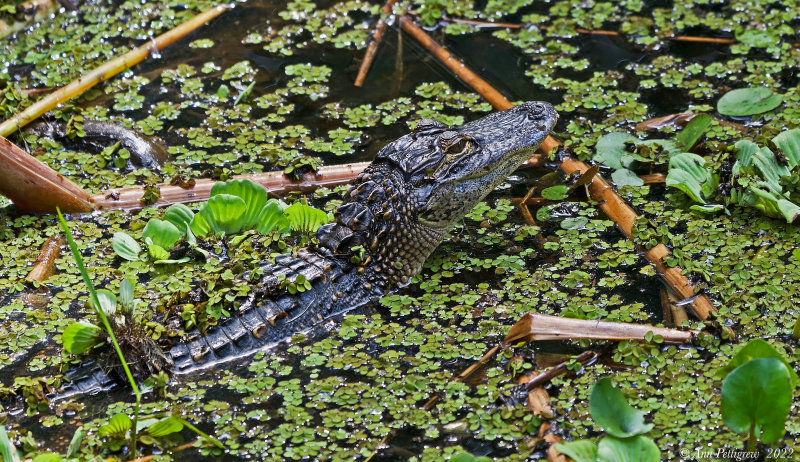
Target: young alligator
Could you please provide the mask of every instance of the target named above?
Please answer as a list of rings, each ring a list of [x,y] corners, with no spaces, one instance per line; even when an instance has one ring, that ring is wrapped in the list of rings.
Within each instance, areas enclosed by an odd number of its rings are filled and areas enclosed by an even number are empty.
[[[558,116],[550,103],[528,102],[503,112],[494,113],[460,127],[450,127],[432,120],[421,120],[411,133],[389,144],[380,151],[372,164],[359,175],[347,193],[347,201],[335,211],[335,222],[322,226],[317,233],[319,244],[314,248],[303,249],[296,254],[278,257],[274,264],[263,264],[263,278],[236,313],[204,332],[194,331],[182,342],[175,344],[169,353],[173,372],[186,372],[241,356],[268,345],[283,341],[297,333],[309,330],[330,318],[362,306],[395,288],[406,285],[421,269],[426,258],[440,243],[449,229],[531,155],[550,132]],[[67,394],[98,391],[113,384],[112,379],[95,369],[93,374],[69,382]],[[292,296],[279,288],[283,279],[293,281],[299,274],[312,283],[312,289]],[[351,263],[352,247],[363,246],[364,254],[360,263]]]

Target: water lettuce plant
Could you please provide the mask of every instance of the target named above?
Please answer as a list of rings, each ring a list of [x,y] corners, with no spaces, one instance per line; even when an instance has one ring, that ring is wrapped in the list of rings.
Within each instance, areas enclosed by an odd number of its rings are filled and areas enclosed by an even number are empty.
[[[621,391],[612,384],[611,378],[605,377],[596,382],[592,389],[589,401],[591,414],[594,420],[607,434],[596,443],[590,439],[556,444],[556,449],[577,462],[604,462],[619,461],[642,462],[656,462],[660,460],[660,451],[653,440],[642,435],[653,428],[653,424],[646,424],[644,419],[645,413],[630,406]]]

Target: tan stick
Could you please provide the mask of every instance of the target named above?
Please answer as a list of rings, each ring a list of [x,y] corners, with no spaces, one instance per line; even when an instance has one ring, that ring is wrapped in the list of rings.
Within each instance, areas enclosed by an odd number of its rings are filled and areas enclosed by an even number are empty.
[[[520,341],[525,342],[552,340],[567,340],[584,339],[618,341],[629,340],[643,341],[648,333],[661,336],[666,344],[689,344],[697,333],[693,331],[687,331],[629,323],[569,318],[533,313],[528,313],[512,327],[504,340],[502,345],[509,345]]]
[[[31,0],[16,7],[17,11],[22,13],[21,16],[23,19],[10,23],[0,20],[0,40],[21,30],[30,25],[35,23],[44,18],[57,9],[58,5],[57,0]]]
[[[56,207],[60,207],[64,213],[87,212],[92,210],[89,195],[81,188],[45,164],[35,158],[4,138],[0,136],[0,193],[11,199],[14,204],[27,211],[43,213],[54,213]]]
[[[520,378],[520,381],[524,381],[528,390],[547,384],[554,378],[564,374],[568,372],[568,366],[571,361],[564,361],[542,373],[537,374],[534,372],[523,376],[524,378]],[[584,366],[596,360],[599,356],[594,351],[588,350],[573,358]]]
[[[498,110],[507,110],[513,105],[501,94],[473,72],[448,51],[437,43],[412,21],[406,14],[401,20],[401,27],[441,62],[486,99]],[[600,204],[601,210],[614,221],[626,237],[632,240],[632,224],[637,215],[622,199],[604,179],[599,175],[594,175],[588,188],[592,199]],[[667,268],[661,259],[670,252],[662,243],[655,247],[646,251],[645,255],[656,267],[662,278],[673,291],[683,298],[689,298],[695,294],[694,288],[687,278],[681,274],[682,270],[678,267]],[[559,162],[559,168],[568,175],[579,174],[589,171],[590,167],[571,156],[562,156]],[[710,301],[705,295],[701,294],[690,305],[695,315],[704,321],[714,309]],[[548,153],[560,147],[561,143],[548,135],[540,148],[541,153]]]
[[[473,25],[479,27],[504,28],[519,29],[523,27],[523,24],[496,22],[491,22],[450,17],[444,16],[442,20],[449,22]],[[726,38],[703,37],[691,36],[677,36],[668,38],[668,40],[691,42],[726,44],[734,43],[736,39]],[[617,31],[592,29],[576,28],[576,32],[583,34],[613,36],[617,36],[622,35]],[[547,30],[549,26],[543,25],[537,25],[538,29]]]
[[[26,278],[29,281],[43,282],[49,278],[53,273],[54,264],[59,255],[64,242],[61,234],[57,234],[50,237],[42,246],[38,257],[34,264],[32,269]]]
[[[398,0],[388,0],[381,11],[382,16],[378,21],[372,35],[373,38],[366,51],[356,79],[354,85],[358,87],[362,86],[370,67],[375,58],[377,49],[381,41],[386,25],[385,16],[391,14],[393,5]]]
[[[152,53],[157,52],[201,26],[231,7],[222,5],[206,10],[167,32],[125,54],[105,63],[74,81],[38,101],[26,109],[0,124],[0,136],[7,136],[57,106],[84,92],[95,85],[139,63]]]

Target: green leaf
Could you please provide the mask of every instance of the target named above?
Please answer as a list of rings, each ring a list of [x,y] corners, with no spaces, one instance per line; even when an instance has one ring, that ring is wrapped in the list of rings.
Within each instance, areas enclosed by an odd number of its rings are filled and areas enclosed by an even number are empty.
[[[106,289],[97,289],[96,292],[101,311],[107,316],[112,317],[116,312],[117,300],[115,295],[110,291]],[[97,309],[96,305],[94,308]]]
[[[142,238],[146,240],[148,238],[152,239],[152,243],[166,250],[172,248],[183,235],[184,233],[177,226],[170,222],[157,219],[151,219],[145,227],[142,233]]]
[[[67,326],[62,334],[62,342],[65,350],[70,353],[75,354],[81,354],[99,344],[103,342],[104,336],[103,329],[95,325],[84,322],[76,322]]]
[[[240,231],[244,222],[247,207],[243,199],[240,197],[228,194],[217,194],[209,199],[194,217],[190,225],[191,231],[197,236],[205,236],[212,231],[215,235],[230,234],[234,234]]]
[[[66,453],[67,458],[71,458],[76,455],[85,437],[85,431],[82,426],[76,429],[74,434],[70,442],[68,449]]]
[[[9,439],[6,431],[4,426],[0,426],[0,454],[2,454],[4,462],[19,462],[20,460],[16,449]]]
[[[124,437],[126,433],[132,426],[132,421],[126,414],[117,414],[110,419],[108,423],[100,427],[98,433],[100,437],[112,436],[113,437]]]
[[[703,135],[710,125],[712,120],[711,116],[704,114],[699,114],[691,119],[683,129],[675,135],[676,143],[677,148],[683,151],[688,151],[695,145],[699,138]]]
[[[124,259],[131,261],[138,261],[141,250],[140,246],[131,236],[124,232],[116,232],[112,238],[112,247],[117,255]]]
[[[601,439],[598,445],[597,456],[598,462],[659,462],[661,459],[659,449],[651,439],[640,435],[630,438],[621,439],[611,436],[607,436]]]
[[[262,234],[266,234],[275,230],[282,234],[290,233],[290,225],[289,220],[284,213],[277,201],[270,200],[262,209],[258,217],[257,231]]]
[[[32,462],[61,462],[62,460],[61,456],[56,453],[49,452],[47,453],[40,454],[33,458]]]
[[[318,228],[329,221],[328,216],[324,211],[315,208],[308,205],[297,202],[284,211],[289,220],[290,228],[294,231],[309,234],[316,232]]]
[[[666,180],[666,185],[674,187],[681,190],[691,197],[694,201],[702,204],[706,204],[706,199],[710,198],[717,186],[718,182],[717,177],[703,167],[705,164],[705,159],[693,153],[682,153],[670,157],[668,174]]]
[[[620,132],[614,132],[602,136],[598,141],[596,145],[596,153],[593,158],[595,162],[602,163],[614,169],[626,168],[630,166],[634,160],[630,153],[626,150],[626,143],[640,143],[639,139],[629,134]]]
[[[135,284],[132,280],[128,278],[124,278],[120,285],[120,289],[119,304],[127,311],[131,311],[133,307],[134,301],[134,290]]]
[[[775,45],[779,42],[779,38],[765,30],[744,30],[742,31],[737,31],[735,35],[736,39],[741,43],[760,48],[766,48]]]
[[[645,424],[644,419],[645,413],[630,406],[621,391],[613,386],[610,377],[604,377],[595,383],[590,396],[590,412],[596,423],[610,435],[620,438],[626,438],[648,432],[654,426],[651,424]]]
[[[765,87],[757,87],[755,88],[746,88],[731,90],[721,97],[717,104],[717,111],[723,115],[732,116],[747,116],[761,113],[769,111],[779,106],[783,100],[783,96],[774,92],[770,89]]]
[[[781,151],[787,159],[788,169],[792,170],[796,165],[800,164],[800,129],[794,129],[782,132],[772,139],[773,142]]]
[[[183,204],[172,204],[165,212],[163,218],[166,221],[174,225],[181,233],[185,234],[194,216],[194,212],[185,205]]]
[[[725,209],[725,206],[722,204],[715,204],[697,205],[691,205],[690,209],[704,213],[716,213]]]
[[[562,229],[573,230],[580,229],[584,227],[588,222],[588,217],[579,216],[577,217],[569,217],[564,219],[560,224]]]
[[[783,436],[785,421],[791,407],[792,395],[792,380],[789,371],[780,359],[772,357],[763,357],[750,360],[732,371],[724,381],[722,388],[721,414],[726,425],[735,432],[740,434],[749,433],[752,426],[755,437],[766,443],[777,441]]]
[[[157,438],[181,431],[183,428],[183,423],[177,418],[170,416],[151,425],[148,429],[149,434],[153,437]]]
[[[578,440],[580,441],[558,443],[555,447],[556,450],[572,459],[575,462],[596,462],[598,449],[596,444],[590,440]]]
[[[470,453],[462,452],[454,455],[449,458],[447,462],[491,462],[492,460],[491,458],[484,456],[476,457]]]
[[[541,195],[544,199],[559,201],[565,199],[569,190],[569,187],[565,185],[558,185],[549,187],[542,190]]]
[[[162,247],[158,245],[154,244],[150,244],[148,247],[148,253],[154,261],[161,261],[169,259],[170,253]]]
[[[787,359],[777,350],[770,344],[763,339],[755,338],[739,349],[726,366],[717,371],[717,377],[724,378],[732,371],[747,362],[756,358],[769,357],[776,358],[782,361],[789,371],[792,378],[792,388],[796,387],[798,383],[798,376]]]
[[[641,178],[632,171],[628,169],[624,168],[615,171],[611,174],[611,178],[615,185],[619,188],[623,186],[641,186],[645,183]]]
[[[254,229],[258,223],[258,217],[261,211],[267,202],[267,193],[264,187],[250,180],[231,180],[231,181],[215,183],[211,190],[211,197],[221,194],[227,194],[239,197],[243,200],[246,206],[243,219],[242,229]]]

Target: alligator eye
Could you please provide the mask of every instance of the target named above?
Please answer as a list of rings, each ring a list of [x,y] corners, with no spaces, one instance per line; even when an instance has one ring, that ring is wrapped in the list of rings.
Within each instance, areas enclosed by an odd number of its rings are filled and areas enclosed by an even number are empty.
[[[443,151],[447,154],[454,155],[458,155],[463,154],[469,150],[472,139],[466,136],[462,136],[451,140],[443,140],[441,144]]]

